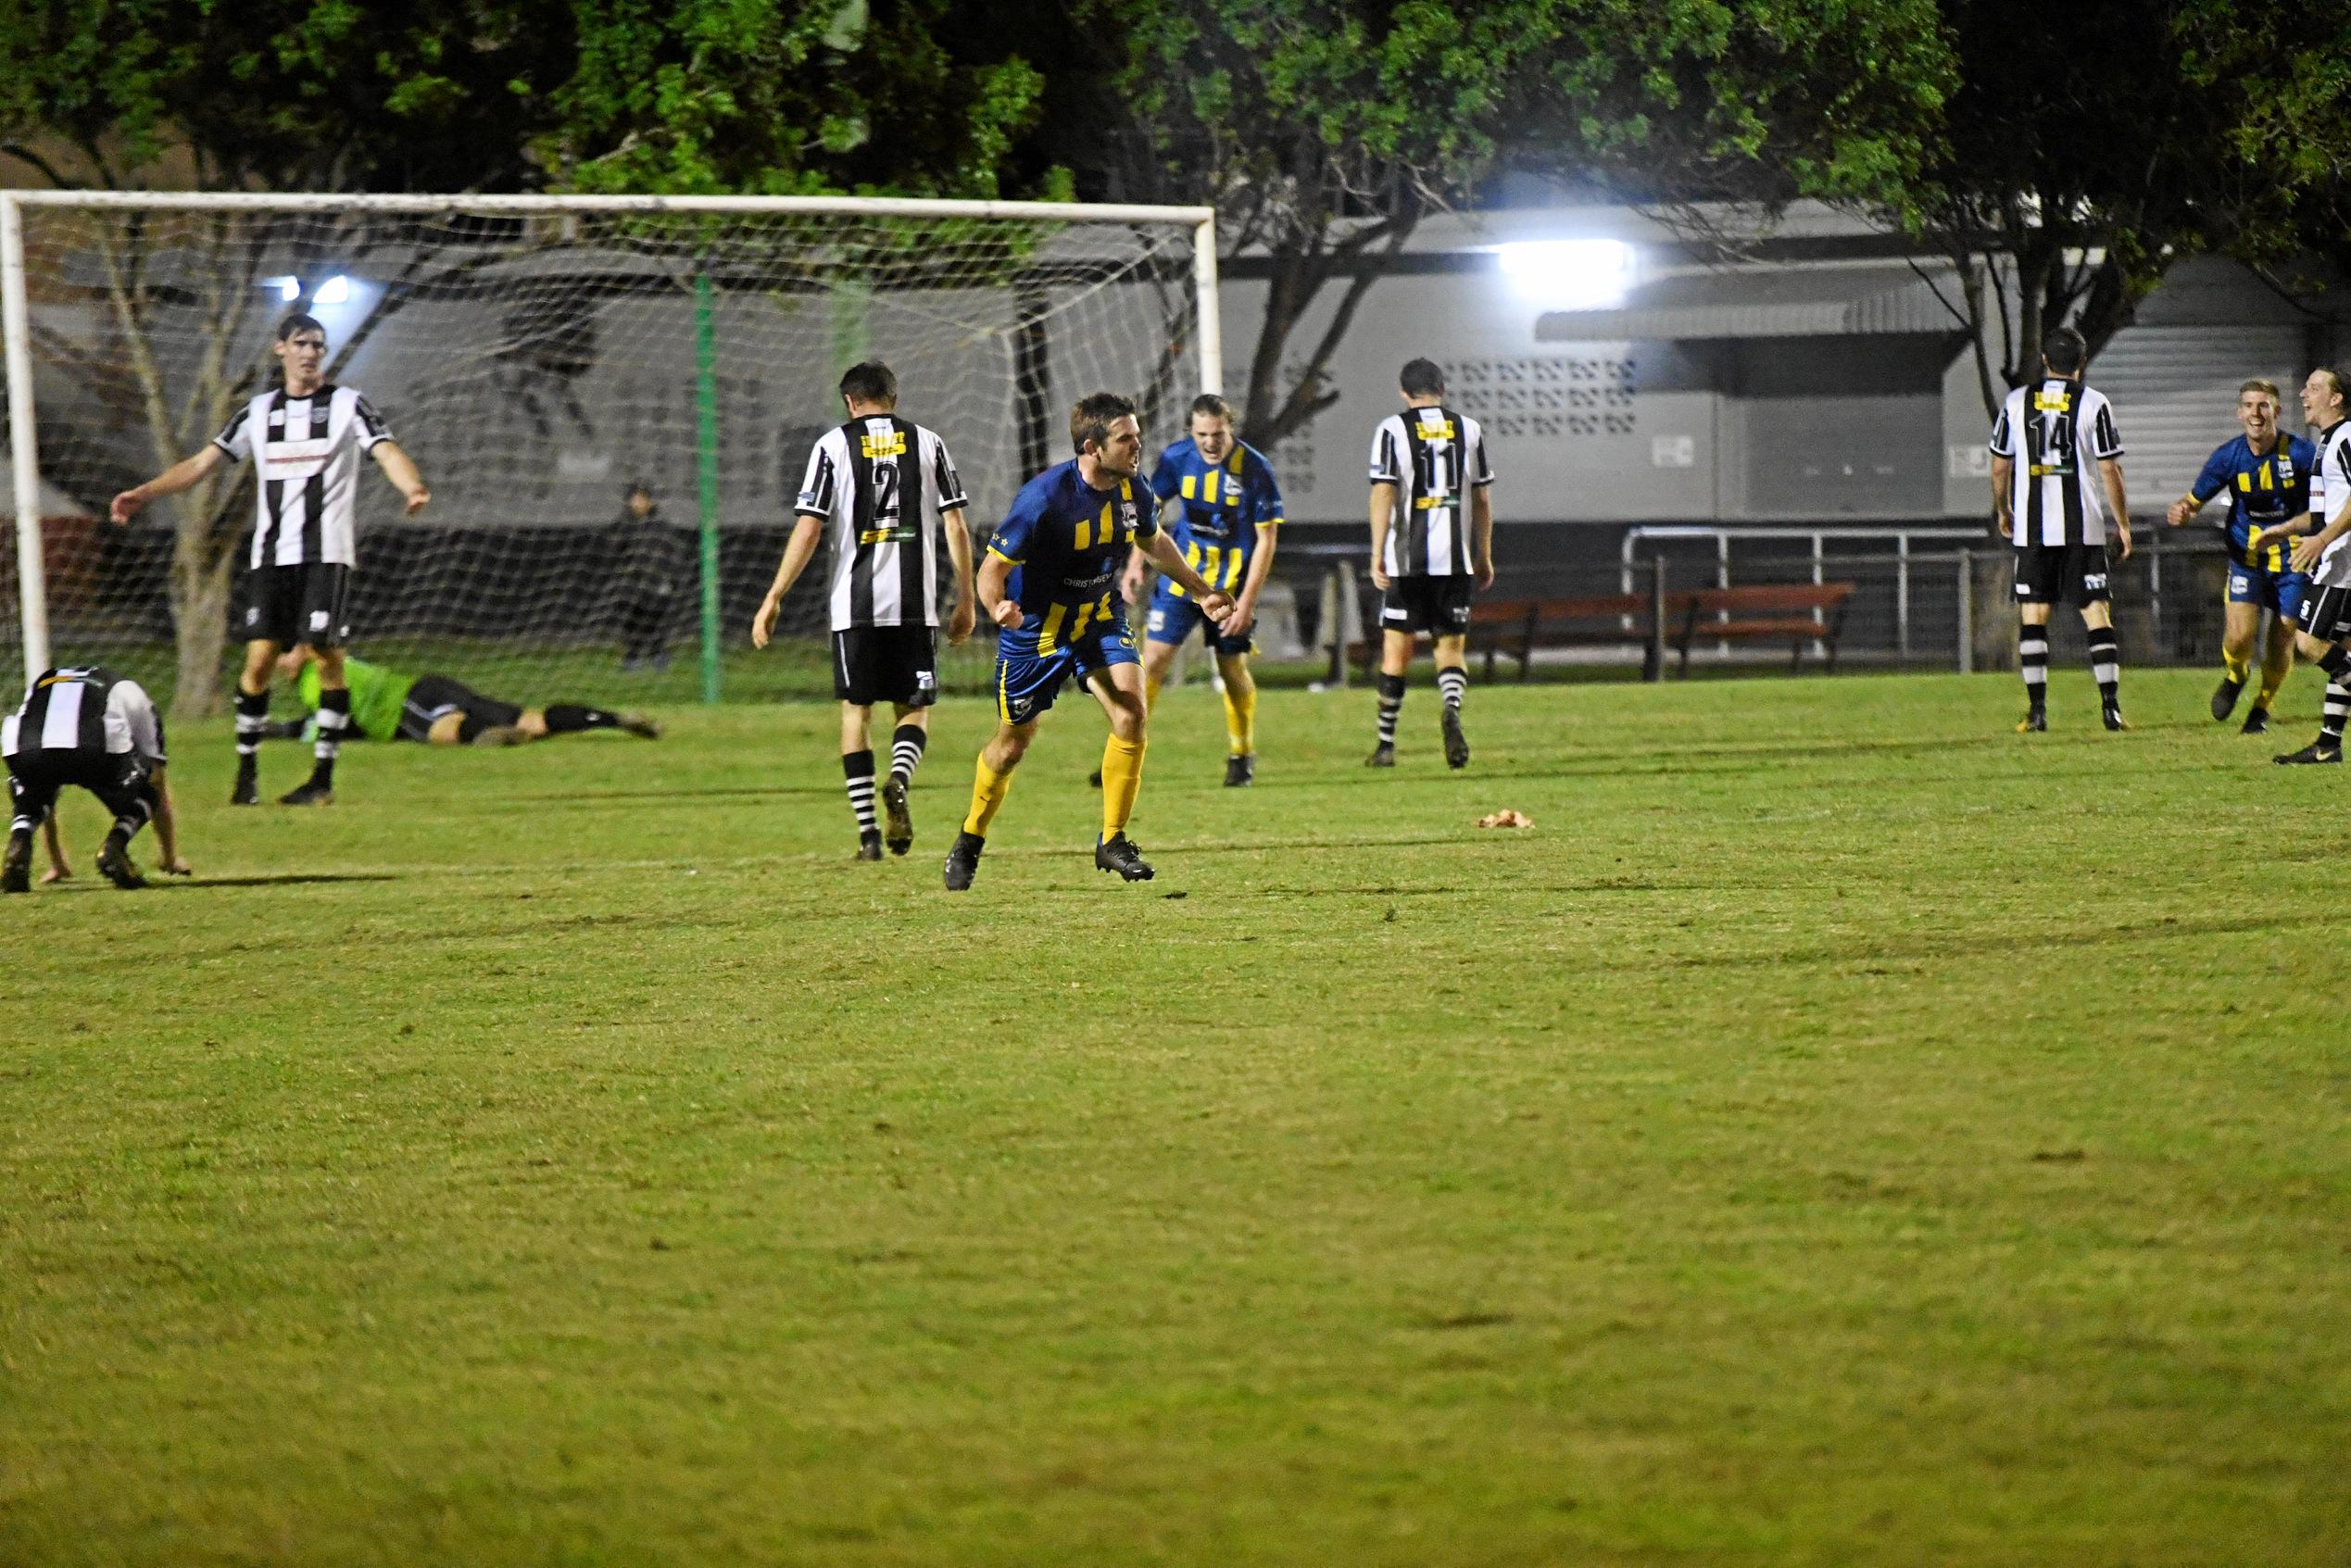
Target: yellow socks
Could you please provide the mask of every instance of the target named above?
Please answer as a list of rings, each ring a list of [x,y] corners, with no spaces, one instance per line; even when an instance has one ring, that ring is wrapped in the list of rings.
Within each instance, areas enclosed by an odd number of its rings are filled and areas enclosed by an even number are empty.
[[[1132,813],[1138,791],[1146,742],[1142,740],[1125,741],[1113,734],[1108,739],[1102,759],[1103,836],[1104,842],[1122,834]]]
[[[1012,780],[1012,771],[997,772],[982,759],[975,763],[975,777],[971,808],[964,823],[963,831],[983,838],[1004,800]]]
[[[2264,678],[2255,706],[2266,711],[2273,706],[2273,701],[2291,671],[2291,663],[2287,667],[2277,671],[2273,673],[2265,670]]]
[[[1224,695],[1224,703],[1227,727],[1230,755],[1250,756],[1254,754],[1254,719],[1257,696],[1253,683],[1242,684],[1227,680]]]
[[[2224,672],[2230,682],[2242,685],[2249,677],[2252,661],[2248,659],[2231,656],[2224,650],[2223,654]]]
[[[1145,675],[1146,713],[1154,709],[1163,684],[1161,680]]]

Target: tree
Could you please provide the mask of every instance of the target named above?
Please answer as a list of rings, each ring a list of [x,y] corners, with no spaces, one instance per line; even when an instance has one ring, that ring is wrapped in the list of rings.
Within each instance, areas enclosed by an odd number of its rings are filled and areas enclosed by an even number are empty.
[[[1038,82],[1019,58],[964,68],[928,40],[948,0],[914,0],[875,23],[851,0],[416,0],[396,8],[318,0],[257,0],[233,8],[168,0],[64,0],[0,16],[0,148],[46,184],[122,190],[162,180],[204,191],[592,190],[796,193],[885,184],[905,191],[994,196],[1001,151],[1031,114]],[[220,213],[188,220],[90,222],[82,239],[98,261],[104,341],[91,345],[44,335],[35,350],[133,418],[145,449],[125,461],[153,470],[195,449],[261,381],[264,363],[245,358],[271,239],[260,224]],[[185,715],[216,710],[235,550],[251,506],[226,472],[177,498],[170,598],[178,648],[175,709]],[[375,310],[338,345],[337,367],[409,298],[403,287],[434,259],[405,227],[356,217],[306,232],[320,252],[349,259],[381,248],[398,257]],[[155,335],[162,314],[188,311],[193,293],[203,349],[192,378],[169,387]],[[867,116],[893,117],[888,145],[874,142]]]
[[[1921,169],[1950,69],[1929,0],[1823,0],[1738,8],[1701,0],[1633,6],[1604,0],[1511,0],[1468,7],[1426,0],[1169,0],[1116,8],[1125,24],[1110,101],[1125,119],[1121,170],[1129,194],[1218,206],[1226,251],[1264,250],[1271,264],[1266,317],[1247,370],[1243,433],[1262,445],[1278,442],[1339,400],[1326,372],[1364,297],[1428,212],[1469,204],[1480,182],[1507,166],[1609,182],[1647,200],[1694,200],[1729,194],[1767,204],[1800,195],[1899,203]],[[1338,302],[1291,372],[1292,340],[1325,291],[1338,284]]]

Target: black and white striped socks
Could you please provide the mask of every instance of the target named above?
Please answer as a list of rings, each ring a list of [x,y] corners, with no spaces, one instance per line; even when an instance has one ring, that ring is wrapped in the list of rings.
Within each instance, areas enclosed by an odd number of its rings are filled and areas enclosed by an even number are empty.
[[[1458,668],[1440,668],[1437,677],[1440,695],[1445,708],[1457,710],[1462,707],[1468,683],[1465,670]]]
[[[847,792],[857,821],[861,841],[879,837],[874,775],[875,759],[871,748],[843,755],[842,759]]]
[[[2322,748],[2340,751],[2345,729],[2346,716],[2351,716],[2351,684],[2346,684],[2341,678],[2330,679],[2323,696],[2321,726],[2320,742]]]
[[[910,783],[924,756],[927,734],[924,726],[902,723],[896,728],[892,741],[892,781],[901,784]]]
[[[1393,746],[1400,713],[1406,689],[1406,678],[1402,675],[1390,675],[1384,672],[1377,677],[1377,740],[1380,746]]]
[[[2102,706],[2110,709],[2118,704],[2118,643],[2111,625],[2085,628],[2092,671],[2100,690]]]
[[[322,786],[330,786],[340,743],[349,723],[350,696],[347,688],[321,689],[317,715],[317,732],[314,743],[313,781]]]
[[[235,697],[235,735],[241,772],[254,769],[260,744],[266,736],[269,723],[270,694],[266,688],[258,693],[248,693],[240,687]]]
[[[2018,646],[2019,666],[2030,709],[2035,712],[2044,711],[2047,679],[2048,644],[2046,626],[2025,623],[2020,628]]]

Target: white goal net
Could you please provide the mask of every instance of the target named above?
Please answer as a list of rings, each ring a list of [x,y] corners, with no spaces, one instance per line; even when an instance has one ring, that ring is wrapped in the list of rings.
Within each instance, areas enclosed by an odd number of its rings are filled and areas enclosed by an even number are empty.
[[[44,620],[51,662],[105,662],[193,712],[216,709],[226,688],[255,504],[249,467],[158,502],[126,528],[107,522],[109,497],[202,447],[276,372],[268,348],[281,319],[299,309],[327,327],[329,381],[363,391],[423,471],[434,502],[413,520],[372,465],[362,465],[352,650],[412,672],[439,671],[522,702],[554,689],[642,706],[698,697],[828,694],[822,557],[787,601],[780,645],[755,654],[747,628],[781,554],[808,445],[844,416],[834,387],[849,363],[878,357],[898,373],[904,416],[939,431],[955,455],[984,531],[1028,474],[1065,457],[1068,404],[1105,387],[1138,398],[1149,440],[1173,439],[1190,396],[1213,383],[1213,241],[1200,210],[905,202],[519,198],[87,198],[19,193],[0,197],[0,286],[6,288],[16,506],[39,512],[38,581],[26,595],[32,536],[24,525],[0,581],[0,685],[19,689],[26,644]],[[949,687],[985,684],[986,634],[941,663]]]

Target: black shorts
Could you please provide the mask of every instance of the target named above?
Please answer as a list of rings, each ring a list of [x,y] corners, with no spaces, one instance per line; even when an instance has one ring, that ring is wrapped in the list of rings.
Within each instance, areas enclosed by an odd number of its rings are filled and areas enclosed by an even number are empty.
[[[2297,624],[2304,633],[2321,642],[2332,643],[2351,639],[2351,586],[2312,586],[2305,595],[2299,607]]]
[[[425,743],[437,721],[454,712],[471,722],[461,727],[459,738],[470,741],[480,727],[513,727],[522,713],[522,708],[487,696],[451,678],[428,673],[417,679],[404,700],[395,736]]]
[[[348,641],[347,604],[351,568],[341,564],[317,563],[293,566],[264,566],[248,571],[245,606],[240,624],[245,641],[269,641],[283,649],[303,645],[318,649],[339,647]]]
[[[887,702],[916,708],[933,705],[937,696],[934,633],[930,626],[919,625],[856,627],[833,633],[836,697],[844,702],[863,706]]]
[[[2078,607],[2110,601],[2108,558],[2104,545],[2073,544],[2065,546],[2024,545],[2016,547],[2015,569],[2015,595],[2019,603],[2055,605],[2068,602]]]
[[[1382,630],[1409,633],[1426,632],[1435,637],[1465,635],[1469,626],[1475,579],[1466,575],[1415,575],[1391,578],[1383,598],[1380,619]]]
[[[13,820],[37,824],[48,815],[64,787],[81,786],[98,797],[115,820],[145,821],[157,797],[148,770],[137,754],[60,748],[28,751],[7,759]]]

